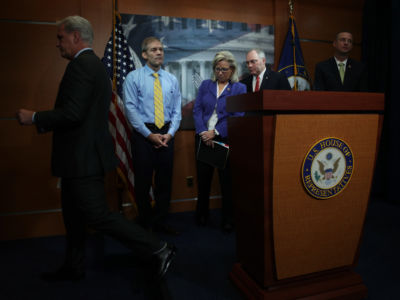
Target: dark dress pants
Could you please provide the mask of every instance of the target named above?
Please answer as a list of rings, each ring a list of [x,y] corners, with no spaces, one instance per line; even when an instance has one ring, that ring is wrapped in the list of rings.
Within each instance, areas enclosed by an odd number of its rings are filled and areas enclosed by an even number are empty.
[[[105,195],[104,175],[77,178],[63,178],[61,183],[62,209],[66,233],[67,245],[65,266],[75,269],[83,272],[84,266],[86,231],[87,226],[95,230],[108,235],[119,241],[139,256],[147,257],[160,249],[164,243],[154,236],[116,212],[110,212],[108,206]]]
[[[209,213],[209,203],[212,180],[215,167],[196,159],[198,188],[198,197],[196,211],[196,218],[204,217],[207,220]],[[232,196],[232,183],[230,163],[229,162],[229,157],[224,169],[217,169],[222,197],[222,224],[228,223],[233,224],[233,210],[234,208]],[[196,155],[200,140],[200,136],[196,134],[195,139],[195,143]],[[227,139],[216,136],[215,140],[222,142],[227,143]]]
[[[168,147],[161,147],[156,149],[150,141],[139,133],[134,131],[132,137],[132,156],[135,178],[135,197],[139,213],[139,223],[146,228],[150,228],[156,225],[164,225],[166,221],[170,204],[172,187],[173,163],[174,139],[172,138],[168,143]],[[154,187],[153,191],[155,204],[153,209],[150,199],[150,191],[153,181],[153,173],[154,175]],[[167,129],[163,129],[159,133],[164,134]],[[152,128],[154,132],[157,130]]]

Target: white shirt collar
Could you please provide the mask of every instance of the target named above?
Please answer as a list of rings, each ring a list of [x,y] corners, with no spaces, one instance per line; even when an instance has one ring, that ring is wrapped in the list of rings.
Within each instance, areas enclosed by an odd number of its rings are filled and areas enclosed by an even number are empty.
[[[348,59],[343,60],[345,61],[339,61],[335,56],[334,58],[335,60],[338,67],[339,67],[339,63],[343,63],[344,65],[345,68],[348,60]]]
[[[92,48],[87,47],[89,48],[84,48],[79,51],[75,54],[74,58],[78,57],[82,52],[88,50],[92,50]]]

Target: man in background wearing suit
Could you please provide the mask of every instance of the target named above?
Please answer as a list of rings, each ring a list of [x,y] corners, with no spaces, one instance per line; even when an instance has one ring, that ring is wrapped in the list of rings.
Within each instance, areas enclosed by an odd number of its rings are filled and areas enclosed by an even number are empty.
[[[86,225],[97,231],[107,234],[121,242],[135,253],[147,261],[156,278],[161,278],[167,270],[175,251],[174,247],[166,244],[137,225],[129,221],[118,213],[109,211],[106,200],[104,181],[104,173],[116,167],[113,142],[108,127],[108,115],[111,96],[111,84],[104,66],[91,48],[93,37],[93,31],[90,22],[79,16],[70,16],[58,23],[57,46],[62,57],[70,61],[63,76],[53,110],[35,112],[21,108],[17,113],[17,118],[21,125],[36,125],[39,133],[53,131],[52,162],[52,174],[61,178],[61,196],[63,217],[66,230],[66,258],[62,267],[55,272],[42,273],[42,278],[49,281],[71,280],[76,281],[82,279],[85,275],[84,263],[86,232]]]
[[[336,36],[336,38],[333,43],[334,51],[334,56],[325,61],[321,62],[316,65],[314,87],[315,90],[337,91],[368,91],[367,84],[367,74],[365,66],[360,62],[349,58],[349,54],[353,48],[353,37],[351,33],[347,32],[339,32]]]
[[[283,73],[275,72],[267,68],[266,67],[266,57],[264,52],[258,49],[253,49],[247,53],[246,58],[246,62],[250,75],[247,77],[241,80],[241,83],[245,84],[248,92],[253,92],[266,89],[271,90],[291,90],[290,85],[286,77]]]

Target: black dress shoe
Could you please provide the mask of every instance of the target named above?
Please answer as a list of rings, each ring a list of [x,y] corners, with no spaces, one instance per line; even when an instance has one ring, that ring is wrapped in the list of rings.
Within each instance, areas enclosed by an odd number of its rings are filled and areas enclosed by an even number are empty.
[[[163,278],[163,277],[166,273],[170,265],[172,260],[176,254],[176,250],[177,250],[175,246],[168,244],[167,243],[163,250],[160,251],[153,255],[154,268],[155,278],[159,280]]]
[[[206,226],[207,224],[207,217],[203,216],[199,216],[201,217],[196,217],[196,224],[199,226]]]
[[[50,282],[63,281],[79,281],[85,278],[85,272],[83,271],[78,271],[78,270],[65,267],[62,267],[54,272],[45,272],[41,274],[41,278],[46,281]]]
[[[223,224],[222,227],[223,231],[227,233],[229,233],[233,231],[233,229],[234,229],[232,224],[227,222]]]
[[[170,235],[174,235],[176,236],[180,235],[180,232],[179,232],[170,226],[166,224],[155,224],[152,229],[153,229],[153,232],[161,233]]]

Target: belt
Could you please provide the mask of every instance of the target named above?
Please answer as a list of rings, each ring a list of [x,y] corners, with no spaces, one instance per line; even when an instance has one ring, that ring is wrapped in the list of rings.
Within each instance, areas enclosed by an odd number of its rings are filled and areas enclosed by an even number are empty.
[[[166,122],[162,128],[158,128],[154,123],[145,123],[145,126],[153,133],[157,133],[166,134],[168,131],[170,126],[170,122]]]

